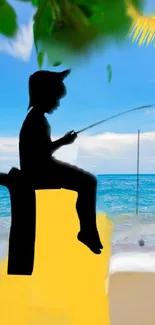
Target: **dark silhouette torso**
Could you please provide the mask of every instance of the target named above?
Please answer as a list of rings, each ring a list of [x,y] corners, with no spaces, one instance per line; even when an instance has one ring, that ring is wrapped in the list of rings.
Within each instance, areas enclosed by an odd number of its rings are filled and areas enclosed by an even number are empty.
[[[23,123],[22,127],[20,131],[19,140],[19,145],[20,165],[21,169],[28,172],[37,170],[40,171],[45,169],[51,160],[51,144],[52,144],[50,136],[51,134],[51,129],[46,117],[42,114],[32,110],[28,114],[26,118]]]

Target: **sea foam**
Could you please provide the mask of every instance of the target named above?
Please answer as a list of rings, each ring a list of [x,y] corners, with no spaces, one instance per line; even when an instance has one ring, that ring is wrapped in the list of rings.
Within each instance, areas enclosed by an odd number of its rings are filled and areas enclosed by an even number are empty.
[[[139,253],[141,252],[130,252],[128,253],[120,253],[112,256],[110,262],[110,273],[121,272],[155,272],[155,253],[151,252]]]

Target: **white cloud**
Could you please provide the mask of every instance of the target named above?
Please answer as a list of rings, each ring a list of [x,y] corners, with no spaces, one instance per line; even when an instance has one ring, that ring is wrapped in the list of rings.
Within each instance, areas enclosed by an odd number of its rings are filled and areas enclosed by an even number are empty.
[[[137,134],[125,134],[105,133],[92,136],[88,135],[80,136],[75,142],[75,143],[69,146],[63,147],[55,154],[56,158],[76,165],[92,172],[96,174],[101,173],[136,173],[137,142]],[[140,173],[155,173],[155,132],[148,132],[140,134]],[[18,138],[4,138],[0,137],[0,172],[7,172],[13,166],[18,166]],[[53,137],[54,141],[57,137]]]
[[[151,109],[153,110],[145,110],[144,114],[146,115],[155,114],[155,109]]]
[[[27,26],[23,24],[19,26],[19,30],[16,36],[13,40],[8,41],[8,39],[1,39],[0,42],[0,52],[3,52],[9,54],[9,55],[20,59],[26,62],[28,61],[31,55],[33,44],[33,28],[32,30],[33,23],[32,18]]]

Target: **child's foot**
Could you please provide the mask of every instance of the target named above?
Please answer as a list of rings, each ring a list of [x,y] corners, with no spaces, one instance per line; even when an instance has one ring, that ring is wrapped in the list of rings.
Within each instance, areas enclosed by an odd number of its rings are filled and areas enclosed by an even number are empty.
[[[83,237],[89,238],[89,239],[93,246],[98,247],[101,249],[103,249],[103,246],[100,240],[99,234],[97,229],[93,230],[95,229],[91,230],[83,231],[81,229],[81,234],[82,232]]]
[[[80,241],[87,246],[90,250],[96,254],[100,254],[101,253],[99,245],[98,245],[95,243],[94,242],[92,238],[89,238],[85,233],[85,235],[81,232],[79,232],[77,237],[79,241]]]
[[[88,235],[87,233],[86,236],[87,236],[91,239],[90,240],[93,244],[101,249],[103,249],[103,245],[101,243],[99,236],[98,231],[96,231],[91,233]]]
[[[100,240],[100,238],[98,232],[98,230],[96,234],[94,234],[96,238],[100,249],[103,249],[103,246]],[[97,234],[97,238],[96,236]]]

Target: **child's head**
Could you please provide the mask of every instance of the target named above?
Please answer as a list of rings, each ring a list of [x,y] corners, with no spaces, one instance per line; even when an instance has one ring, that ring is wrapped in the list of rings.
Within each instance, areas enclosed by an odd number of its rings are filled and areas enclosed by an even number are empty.
[[[66,95],[66,88],[63,82],[64,78],[70,73],[70,70],[66,70],[59,73],[42,70],[36,72],[32,75],[30,76],[29,81],[29,87],[30,103],[28,109],[32,107],[37,107],[37,109],[42,111],[44,113],[52,113],[59,105],[59,103],[60,99]]]

